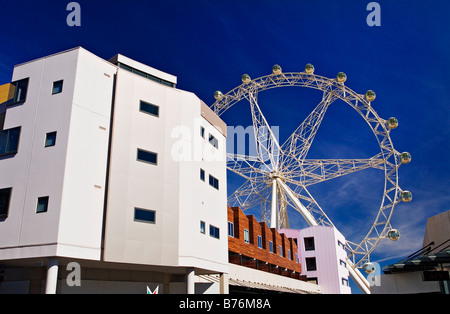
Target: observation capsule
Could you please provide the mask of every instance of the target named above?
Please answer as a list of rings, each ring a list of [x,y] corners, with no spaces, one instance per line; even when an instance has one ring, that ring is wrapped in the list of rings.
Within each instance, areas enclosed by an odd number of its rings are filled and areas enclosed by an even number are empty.
[[[396,229],[391,229],[388,233],[388,238],[393,241],[397,241],[399,239],[400,235],[399,231]]]
[[[223,93],[220,91],[215,91],[214,96],[216,100],[221,100],[223,97]]]
[[[305,72],[308,74],[313,74],[315,69],[313,65],[309,63],[307,64],[306,64],[305,68]]]
[[[247,84],[248,83],[252,80],[251,79],[249,75],[247,74],[243,74],[241,78],[243,83]]]
[[[374,264],[370,262],[368,262],[363,265],[363,269],[367,274],[371,274],[375,272],[375,268],[376,269]]]
[[[400,154],[400,161],[404,164],[406,164],[410,162],[411,161],[411,157],[410,153],[406,152],[404,152]]]
[[[412,193],[409,191],[403,191],[401,194],[401,200],[404,202],[411,202],[412,198]]]
[[[390,129],[394,129],[398,127],[398,120],[394,117],[392,117],[388,119],[387,124]]]
[[[340,83],[344,83],[346,81],[347,77],[345,73],[343,72],[339,72],[337,75],[337,81]]]
[[[274,75],[275,74],[280,74],[282,73],[282,69],[280,65],[276,64],[275,64],[272,69]]]
[[[368,90],[365,95],[366,100],[370,102],[374,100],[375,100],[376,96],[375,92],[371,90]]]

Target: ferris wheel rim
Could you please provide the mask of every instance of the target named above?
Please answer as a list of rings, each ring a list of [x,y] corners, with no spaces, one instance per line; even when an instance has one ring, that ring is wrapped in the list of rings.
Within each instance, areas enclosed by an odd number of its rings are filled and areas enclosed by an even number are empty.
[[[398,185],[398,169],[401,164],[399,160],[399,154],[394,148],[390,135],[390,130],[387,124],[387,120],[382,119],[373,108],[370,101],[366,100],[365,95],[357,93],[338,80],[314,74],[303,72],[288,72],[284,73],[271,74],[252,79],[235,87],[211,105],[211,109],[219,116],[227,110],[245,98],[250,91],[254,93],[280,87],[298,87],[311,88],[335,94],[337,98],[345,102],[358,112],[370,127],[376,138],[384,161],[384,170],[385,180],[382,201],[374,222],[363,240],[358,244],[347,240],[346,248],[349,253],[348,258],[352,258],[355,266],[360,267],[362,263],[369,260],[370,253],[375,249],[380,240],[387,237],[387,232],[392,229],[390,222],[395,206],[400,200],[399,196],[402,191]],[[362,256],[360,260],[356,261],[356,256]],[[393,196],[388,195],[393,192]],[[387,205],[384,204],[387,199]]]

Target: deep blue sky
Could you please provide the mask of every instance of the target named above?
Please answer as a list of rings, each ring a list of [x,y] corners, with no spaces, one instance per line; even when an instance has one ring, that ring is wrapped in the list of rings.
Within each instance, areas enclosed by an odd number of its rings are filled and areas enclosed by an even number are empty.
[[[313,1],[247,0],[81,1],[81,27],[69,27],[66,23],[68,1],[17,1],[2,2],[0,14],[0,84],[10,82],[14,65],[80,45],[105,59],[120,53],[178,77],[178,88],[193,92],[210,106],[214,101],[213,94],[216,89],[226,92],[240,84],[240,76],[245,72],[255,78],[270,73],[272,65],[280,64],[284,71],[302,71],[306,63],[313,63],[317,74],[333,78],[341,70],[349,76],[346,85],[361,94],[371,88],[378,94],[373,106],[382,118],[397,117],[401,125],[391,133],[396,150],[411,152],[413,160],[400,168],[400,187],[413,193],[413,203],[397,205],[392,223],[401,233],[400,241],[384,243],[378,247],[372,261],[394,262],[421,247],[427,218],[449,209],[450,165],[449,103],[450,95],[450,2],[446,0],[419,1],[413,0],[378,1],[381,8],[381,26],[369,27],[366,23],[368,0],[317,0]],[[356,242],[368,230],[379,207],[384,180],[377,171],[367,171],[328,182],[314,190],[316,199],[342,232]],[[325,158],[366,158],[376,154],[375,137],[350,107],[337,107],[329,111],[311,151],[312,155]],[[295,129],[316,104],[307,92],[286,90],[267,93],[266,103],[261,95],[260,104],[270,124],[280,127],[281,143]],[[229,126],[246,125],[244,105],[234,107],[222,117]],[[293,225],[298,217],[291,217]]]

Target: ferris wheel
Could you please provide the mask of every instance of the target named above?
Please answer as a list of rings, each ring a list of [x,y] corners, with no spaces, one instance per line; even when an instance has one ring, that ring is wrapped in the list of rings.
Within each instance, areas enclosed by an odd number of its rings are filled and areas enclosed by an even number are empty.
[[[216,100],[211,109],[219,116],[241,100],[249,101],[255,143],[255,155],[245,154],[227,153],[227,169],[244,178],[245,182],[228,197],[229,206],[239,206],[243,211],[259,206],[261,210],[261,218],[270,224],[271,228],[289,228],[288,207],[300,213],[308,225],[335,226],[310,192],[309,187],[316,184],[370,168],[378,169],[384,173],[384,189],[380,207],[373,223],[366,235],[359,243],[346,241],[345,247],[348,254],[347,267],[352,278],[364,292],[370,293],[369,284],[358,269],[362,268],[368,275],[376,269],[370,261],[370,254],[382,239],[398,240],[400,234],[390,223],[395,205],[402,201],[409,202],[413,199],[411,192],[402,190],[398,184],[398,170],[400,166],[411,162],[411,155],[407,152],[400,153],[395,150],[389,133],[398,126],[398,120],[393,117],[386,120],[379,117],[371,105],[376,96],[372,89],[361,95],[345,86],[346,74],[340,71],[335,78],[328,78],[314,74],[314,65],[307,64],[303,72],[294,72],[284,73],[279,65],[274,65],[271,74],[253,79],[247,74],[242,75],[242,83],[227,93],[216,91],[214,95]],[[339,99],[351,106],[367,124],[373,133],[380,151],[369,159],[308,159],[307,155],[328,108]],[[258,94],[269,89],[288,86],[309,88],[321,91],[322,95],[320,102],[284,143],[279,142],[262,111],[258,101]]]

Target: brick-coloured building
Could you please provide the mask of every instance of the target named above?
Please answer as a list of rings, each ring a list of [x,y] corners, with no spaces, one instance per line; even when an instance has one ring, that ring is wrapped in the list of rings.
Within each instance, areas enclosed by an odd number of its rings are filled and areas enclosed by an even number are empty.
[[[293,238],[288,238],[285,234],[281,234],[274,228],[269,228],[265,222],[258,222],[253,215],[245,215],[239,207],[228,207],[228,240],[229,262],[232,263],[264,271],[297,279],[305,280],[305,276],[301,276],[301,265],[298,261],[297,253],[298,251],[297,245]]]

